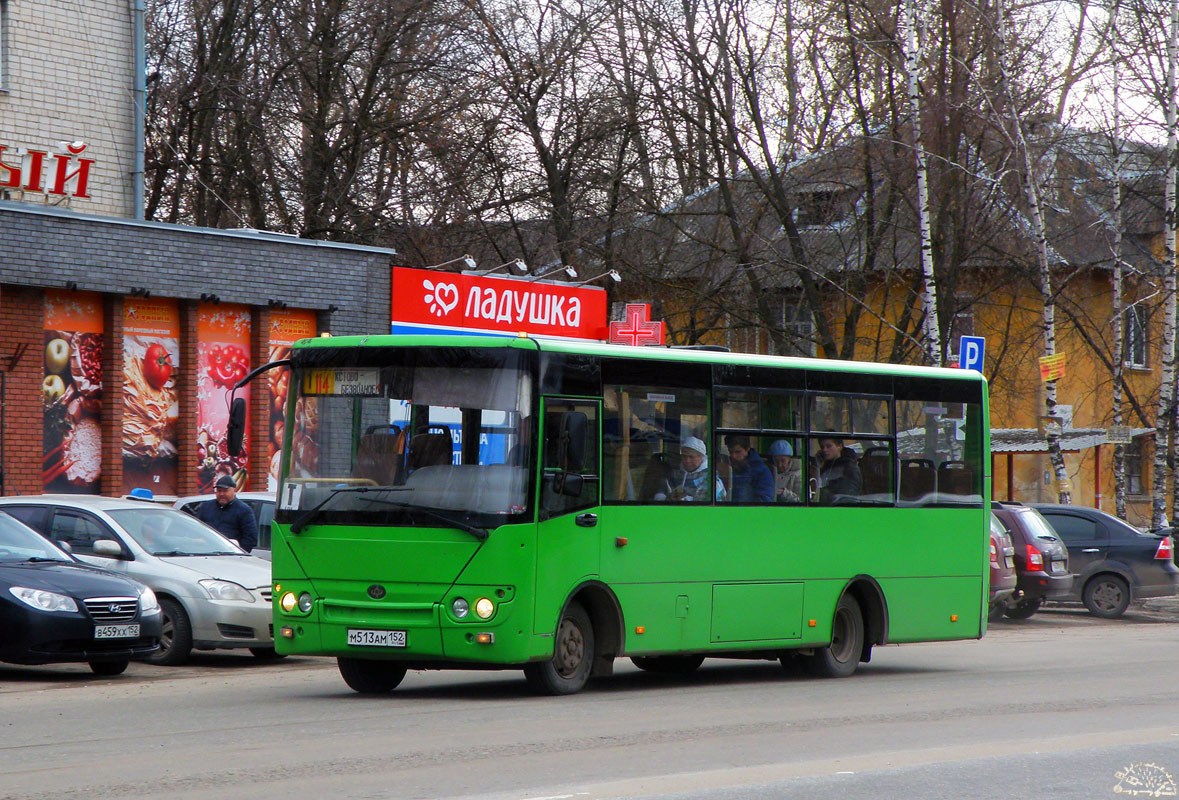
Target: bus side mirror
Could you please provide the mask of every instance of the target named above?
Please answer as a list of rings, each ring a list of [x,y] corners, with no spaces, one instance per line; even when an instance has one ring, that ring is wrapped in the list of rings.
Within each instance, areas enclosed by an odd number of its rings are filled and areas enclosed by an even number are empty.
[[[563,471],[571,473],[579,473],[583,470],[587,446],[588,422],[586,413],[571,411],[563,413],[561,418],[559,463]]]
[[[242,398],[234,398],[231,404],[227,429],[227,441],[230,455],[236,457],[241,454],[246,424],[246,400]]]

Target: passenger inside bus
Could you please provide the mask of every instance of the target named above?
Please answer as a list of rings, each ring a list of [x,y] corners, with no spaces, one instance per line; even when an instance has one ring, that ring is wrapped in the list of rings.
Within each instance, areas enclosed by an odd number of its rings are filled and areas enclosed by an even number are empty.
[[[818,444],[818,450],[815,456],[817,470],[820,502],[825,504],[838,502],[842,498],[858,498],[862,491],[862,478],[855,451],[845,447],[842,438],[820,438]]]
[[[654,494],[654,501],[708,502],[709,470],[706,444],[696,436],[688,436],[682,442],[680,448],[680,465],[668,470],[659,491]],[[717,501],[723,501],[725,494],[725,489],[718,476],[713,482],[713,492]]]
[[[774,478],[769,468],[753,448],[749,436],[738,434],[728,434],[723,438],[729,453],[729,457],[732,474],[732,482],[729,492],[729,499],[735,503],[773,503]]]
[[[797,503],[801,501],[802,491],[801,465],[795,457],[794,447],[791,442],[784,439],[780,439],[773,442],[770,448],[770,455],[772,459],[775,479],[774,498],[776,502]]]

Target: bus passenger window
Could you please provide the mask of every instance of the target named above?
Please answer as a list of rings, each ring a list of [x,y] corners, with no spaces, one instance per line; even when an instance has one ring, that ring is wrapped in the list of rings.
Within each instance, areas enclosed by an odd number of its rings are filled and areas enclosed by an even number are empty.
[[[814,456],[815,474],[817,478],[819,503],[824,505],[857,502],[862,492],[862,477],[857,454],[840,438],[825,438],[818,438]]]
[[[690,496],[693,502],[713,502],[716,493],[701,495],[698,490],[707,485],[715,485],[716,473],[706,448],[708,420],[708,391],[702,390],[663,386],[606,385],[603,394],[603,465],[604,499],[608,502],[677,503]],[[695,456],[701,454],[701,466],[693,469]],[[688,454],[684,461],[685,446]]]
[[[718,438],[718,444],[723,443],[728,452],[728,471],[730,475],[727,497],[729,501],[738,504],[763,503],[772,503],[774,495],[774,477],[769,467],[754,447],[751,437],[743,434],[727,434]]]

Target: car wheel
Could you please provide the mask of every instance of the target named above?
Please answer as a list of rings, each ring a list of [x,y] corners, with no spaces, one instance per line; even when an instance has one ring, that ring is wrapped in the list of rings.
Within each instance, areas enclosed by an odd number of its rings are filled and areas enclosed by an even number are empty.
[[[121,660],[119,661],[93,661],[89,662],[89,666],[94,674],[102,676],[114,676],[122,674],[127,668],[129,664],[129,660]]]
[[[186,612],[175,600],[159,599],[162,615],[162,628],[159,650],[147,659],[148,663],[169,666],[180,665],[189,659],[193,645],[191,623]]]
[[[338,668],[346,684],[355,691],[362,694],[389,694],[403,681],[407,671],[405,666],[394,662],[368,660],[344,657],[337,658]]]
[[[595,644],[592,624],[586,611],[578,603],[571,603],[562,615],[557,631],[553,657],[545,661],[528,663],[524,669],[525,676],[532,688],[539,693],[550,695],[563,695],[576,693],[582,689],[588,680],[593,662]]]
[[[653,673],[682,675],[691,673],[697,670],[703,662],[705,656],[699,655],[682,656],[631,657],[631,661],[639,669]]]
[[[1021,620],[1029,618],[1042,606],[1043,599],[1039,597],[1031,598],[1026,597],[1005,608],[1003,613],[1009,618],[1014,619]]]
[[[838,602],[833,619],[831,645],[816,649],[814,653],[805,657],[804,663],[808,672],[814,676],[835,678],[851,676],[857,669],[864,643],[864,622],[858,603],[851,595],[845,594]]]
[[[1131,600],[1131,593],[1126,581],[1116,575],[1107,575],[1094,576],[1085,586],[1082,598],[1084,605],[1090,613],[1101,618],[1112,619],[1120,617],[1124,614]]]
[[[248,650],[255,658],[262,660],[278,660],[286,657],[285,654],[279,654],[274,647],[252,647]]]

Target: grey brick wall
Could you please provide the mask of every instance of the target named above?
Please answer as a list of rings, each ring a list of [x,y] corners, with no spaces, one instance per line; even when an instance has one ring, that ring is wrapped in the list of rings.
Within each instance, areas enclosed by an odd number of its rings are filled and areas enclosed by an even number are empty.
[[[265,307],[272,298],[292,306],[323,311],[333,304],[340,309],[331,315],[330,331],[335,335],[388,333],[390,322],[390,267],[396,253],[388,249],[314,241],[258,232],[203,229],[81,214],[50,208],[0,200],[0,284],[61,288],[71,281],[81,290],[129,294],[132,288],[144,288],[156,296],[198,300],[203,293],[216,294],[223,301]]]

